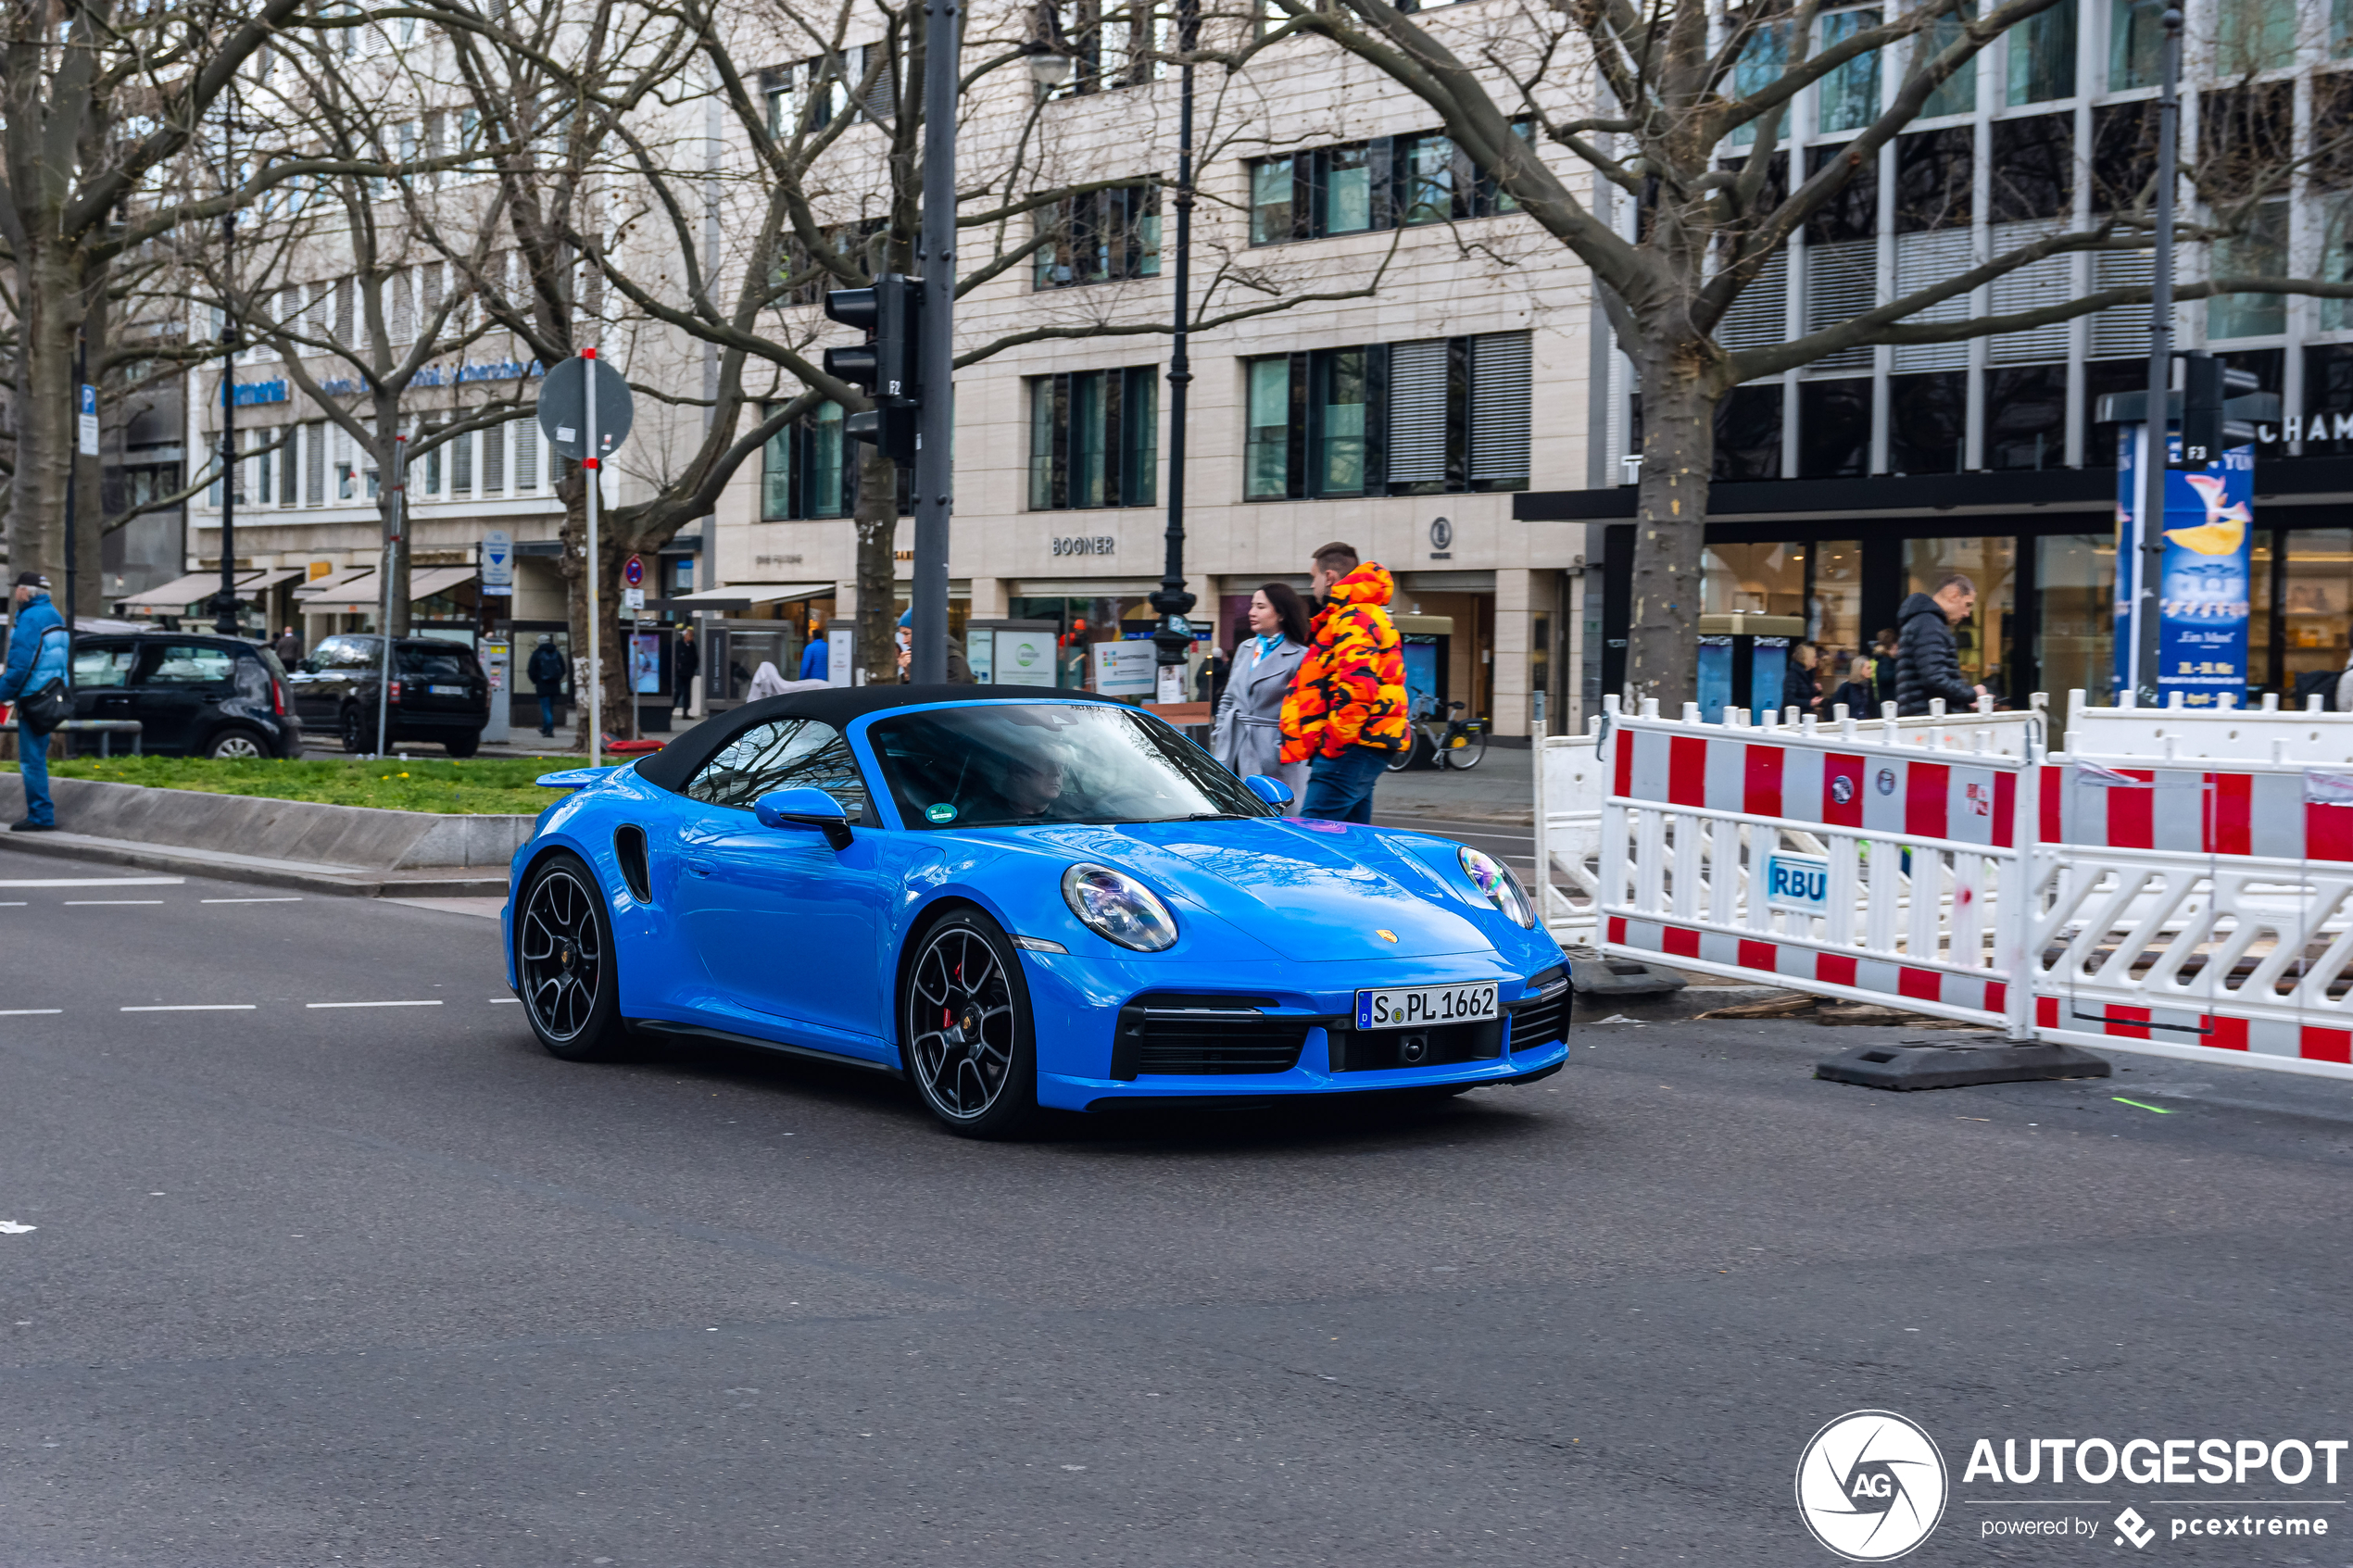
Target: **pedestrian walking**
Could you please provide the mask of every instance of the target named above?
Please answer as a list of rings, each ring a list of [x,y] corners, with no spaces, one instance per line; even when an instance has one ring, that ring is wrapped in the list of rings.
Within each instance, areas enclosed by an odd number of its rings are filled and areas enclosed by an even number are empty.
[[[533,683],[540,711],[540,733],[543,737],[553,737],[558,701],[566,671],[564,659],[556,647],[552,634],[543,633],[526,668],[526,673]]]
[[[799,663],[798,679],[805,680],[828,680],[828,645],[822,621],[812,619],[809,625],[808,636]]]
[[[304,640],[296,629],[289,624],[271,646],[282,665],[289,669],[296,667],[304,656]]]
[[[962,639],[951,635],[947,639],[946,679],[948,684],[976,684]],[[897,636],[898,668],[901,683],[912,681],[912,607],[899,618]]]
[[[691,627],[682,628],[673,655],[673,669],[675,686],[674,708],[681,715],[690,715],[693,705],[693,684],[699,672],[699,655]]]
[[[11,594],[15,607],[6,664],[0,671],[0,701],[13,705],[18,725],[18,753],[26,809],[26,817],[11,825],[11,831],[30,833],[55,831],[55,811],[49,790],[47,761],[50,728],[27,709],[34,700],[45,698],[44,706],[54,706],[59,694],[44,692],[54,682],[63,690],[70,670],[71,635],[49,597],[50,581],[36,571],[19,572]]]
[[[1313,621],[1310,646],[1282,708],[1282,761],[1311,764],[1302,817],[1369,823],[1373,790],[1392,754],[1409,746],[1408,713],[1401,641],[1387,611],[1394,592],[1393,579],[1379,564],[1363,562],[1353,546],[1335,541],[1314,553],[1312,576],[1325,606]]]
[[[1211,744],[1212,755],[1239,777],[1265,773],[1280,779],[1299,800],[1307,788],[1308,761],[1282,762],[1282,709],[1314,634],[1305,604],[1289,585],[1271,582],[1252,593],[1245,626],[1252,636],[1235,646],[1214,717]]]
[[[1781,705],[1784,709],[1795,708],[1801,717],[1816,714],[1822,696],[1818,671],[1819,650],[1811,642],[1799,642],[1791,647],[1785,667]]]
[[[1913,593],[1900,608],[1895,696],[1900,716],[1928,714],[1931,699],[1942,698],[1951,710],[1968,710],[1986,687],[1967,683],[1958,667],[1957,645],[1952,627],[1969,617],[1977,597],[1974,583],[1965,575],[1955,573],[1944,577],[1932,593]]]
[[[1845,681],[1835,689],[1824,706],[1827,715],[1833,715],[1839,704],[1846,707],[1847,716],[1859,719],[1877,716],[1876,697],[1877,683],[1874,662],[1869,659],[1856,657],[1848,662]]]
[[[1899,637],[1896,630],[1891,627],[1881,630],[1868,654],[1874,667],[1874,693],[1869,713],[1874,716],[1881,713],[1884,704],[1896,701],[1896,678]]]

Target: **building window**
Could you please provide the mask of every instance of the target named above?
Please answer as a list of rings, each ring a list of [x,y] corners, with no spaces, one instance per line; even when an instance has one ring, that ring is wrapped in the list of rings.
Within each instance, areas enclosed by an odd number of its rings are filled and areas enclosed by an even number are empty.
[[[1871,384],[1869,380],[1841,379],[1801,382],[1799,400],[1799,476],[1803,478],[1857,477],[1868,473],[1871,433]]]
[[[821,405],[802,434],[804,483],[800,515],[810,518],[830,518],[849,515],[854,508],[855,465],[845,463],[844,408],[830,402]]]
[[[1312,493],[1325,497],[1365,494],[1368,387],[1365,349],[1351,348],[1311,355],[1311,440],[1314,445]]]
[[[1818,128],[1824,132],[1859,130],[1872,122],[1880,114],[1880,63],[1877,50],[1851,59],[1830,71],[1818,84]],[[1825,50],[1880,25],[1881,11],[1875,7],[1833,13],[1820,21],[1821,46]]]
[[[2158,85],[2163,32],[2161,19],[2171,0],[2110,0],[2108,89],[2113,92]]]
[[[1461,177],[1456,150],[1450,138],[1434,133],[1403,138],[1398,144],[1398,162],[1403,182],[1401,222],[1409,226],[1450,221],[1459,216],[1469,216],[1467,210],[1457,212],[1466,182]]]
[[[1767,89],[1780,79],[1786,70],[1791,24],[1785,19],[1760,24],[1748,39],[1734,67],[1733,85],[1736,95],[1743,101]],[[1752,145],[1756,136],[1756,121],[1750,120],[1738,127],[1729,139],[1735,147]],[[1785,112],[1779,122],[1784,135],[1790,127]]]
[[[1777,382],[1738,385],[1718,401],[1714,417],[1716,449],[1713,478],[1724,481],[1752,481],[1779,479],[1782,472],[1783,386]]]
[[[470,432],[455,437],[451,443],[452,454],[450,494],[454,496],[472,496],[474,489],[474,433]]]
[[[1166,14],[1145,0],[1130,0],[1125,5],[1100,0],[1048,0],[1037,7],[1038,41],[1071,61],[1070,80],[1051,91],[1053,97],[1080,95],[1151,82],[1156,77],[1159,58],[1169,47]]]
[[[2068,369],[2063,363],[2003,367],[1985,371],[1983,468],[1992,470],[2054,470],[2065,466]]]
[[[1919,116],[1924,119],[1973,113],[1976,107],[1977,56],[1970,57],[1931,93],[1923,105]],[[1955,11],[1940,16],[1915,46],[1918,58],[1925,65],[1963,37],[1964,18]]]
[[[1293,357],[1286,356],[1247,361],[1245,475],[1245,495],[1248,499],[1283,498],[1291,495],[1290,435],[1297,424],[1292,414]]]
[[[506,424],[493,424],[481,432],[482,448],[482,493],[485,497],[504,494],[507,489],[506,441],[507,428]]]
[[[1257,160],[1249,165],[1252,245],[1266,245],[1508,214],[1518,210],[1517,203],[1444,134],[1432,133],[1376,139]],[[1533,121],[1517,120],[1512,128],[1525,140],[1533,140]]]
[[[1526,332],[1338,348],[1245,361],[1247,420],[1244,489],[1247,499],[1438,494],[1522,489],[1529,482],[1532,339]]]
[[[1031,430],[1029,506],[1034,510],[1152,506],[1157,498],[1157,370],[1150,366],[1032,378],[1028,383]]]
[[[2010,30],[2005,40],[2007,57],[2006,102],[2012,107],[2074,97],[2076,91],[2077,56],[2077,0],[2062,0]]]
[[[763,443],[761,456],[760,516],[764,521],[789,520],[794,514],[791,487],[791,451],[796,427],[789,422]],[[773,417],[776,411],[773,407],[765,410],[766,417]]]
[[[2287,203],[2276,202],[2259,206],[2249,215],[2243,233],[2213,242],[2212,268],[2216,277],[2264,278],[2285,274],[2288,214]],[[2281,334],[2286,327],[2286,295],[2272,294],[2233,294],[2214,297],[2208,305],[2208,337],[2218,340]]]
[[[1160,275],[1161,195],[1157,186],[1139,189],[1116,189],[1079,194],[1043,210],[1039,220],[1039,247],[1037,254],[1034,287],[1039,290]]]
[[[1373,170],[1369,146],[1361,144],[1327,149],[1315,155],[1317,207],[1315,222],[1318,234],[1334,235],[1365,232],[1374,227]]]
[[[1889,469],[1895,474],[1958,473],[1965,466],[1967,426],[1967,371],[1948,370],[1890,377],[1889,385]]]
[[[1251,232],[1253,245],[1278,243],[1296,238],[1293,213],[1293,159],[1287,156],[1259,160],[1250,166],[1252,200]]]

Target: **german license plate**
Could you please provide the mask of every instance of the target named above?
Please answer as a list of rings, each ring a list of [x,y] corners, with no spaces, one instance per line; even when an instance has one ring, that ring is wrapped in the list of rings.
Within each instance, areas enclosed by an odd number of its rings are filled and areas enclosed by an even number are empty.
[[[1492,982],[1480,984],[1358,990],[1355,994],[1355,1027],[1360,1031],[1426,1027],[1498,1018],[1498,985]]]
[[[468,688],[461,684],[433,684],[428,687],[430,695],[456,696],[465,696],[468,693]]]

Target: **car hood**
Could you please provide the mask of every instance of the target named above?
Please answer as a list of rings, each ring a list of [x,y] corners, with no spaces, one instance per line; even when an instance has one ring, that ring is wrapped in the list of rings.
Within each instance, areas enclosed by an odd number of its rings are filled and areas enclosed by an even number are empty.
[[[1024,848],[1073,860],[1096,860],[1129,872],[1182,904],[1209,912],[1282,956],[1302,962],[1432,956],[1494,949],[1495,940],[1473,909],[1396,835],[1372,828],[1270,819],[1190,822],[1019,829]]]

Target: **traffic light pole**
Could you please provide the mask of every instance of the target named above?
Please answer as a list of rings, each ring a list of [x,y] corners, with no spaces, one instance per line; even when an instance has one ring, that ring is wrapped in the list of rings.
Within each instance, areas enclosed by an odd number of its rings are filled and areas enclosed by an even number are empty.
[[[2143,485],[2137,542],[2132,671],[2135,704],[2148,709],[2160,706],[2160,598],[2168,470],[2168,410],[2171,377],[2174,220],[2183,12],[2176,6],[2163,12],[2152,294],[2151,344],[2140,476]]]
[[[911,679],[917,684],[941,684],[947,679],[950,526],[952,509],[953,351],[952,315],[956,278],[956,142],[962,12],[958,0],[925,0],[925,36],[923,191],[918,259],[923,293],[916,375],[921,393],[914,467],[915,516],[911,626]]]

